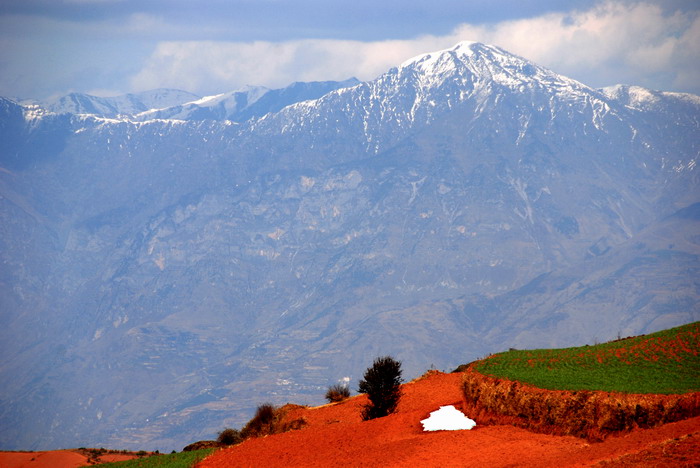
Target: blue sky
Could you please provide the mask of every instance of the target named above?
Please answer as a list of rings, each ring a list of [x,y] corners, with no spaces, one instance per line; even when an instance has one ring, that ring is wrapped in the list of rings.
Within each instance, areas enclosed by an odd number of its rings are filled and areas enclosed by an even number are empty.
[[[621,83],[636,84],[656,89],[700,93],[700,2],[693,0],[567,0],[526,0],[514,1],[482,0],[382,1],[283,0],[1,0],[0,5],[0,96],[42,99],[74,91],[100,95],[113,95],[163,87],[184,89],[205,96],[252,85],[282,87],[294,81],[340,80],[355,76],[366,81],[417,54],[450,47],[463,39],[491,43],[595,87]]]

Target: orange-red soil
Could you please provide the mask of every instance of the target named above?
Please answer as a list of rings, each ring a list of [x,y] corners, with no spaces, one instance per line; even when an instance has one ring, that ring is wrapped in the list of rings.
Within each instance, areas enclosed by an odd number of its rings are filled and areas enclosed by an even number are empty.
[[[73,468],[89,466],[88,457],[76,450],[57,450],[55,451],[27,452],[0,452],[0,468]],[[99,456],[100,462],[112,462],[129,460],[137,457],[133,454],[107,453]]]
[[[340,403],[314,408],[293,408],[286,414],[285,420],[305,418],[307,425],[301,429],[271,436],[250,439],[237,446],[221,450],[199,463],[198,468],[245,467],[279,467],[302,466],[306,467],[371,466],[393,467],[416,466],[424,467],[515,466],[550,467],[575,466],[591,466],[602,462],[617,467],[640,466],[700,466],[700,416],[646,430],[637,429],[624,435],[610,437],[599,443],[590,443],[580,438],[539,434],[509,425],[478,426],[470,431],[455,431],[423,432],[420,422],[441,406],[452,404],[462,409],[461,374],[432,373],[402,387],[403,395],[396,414],[370,421],[361,421],[360,411],[367,398],[361,395]]]

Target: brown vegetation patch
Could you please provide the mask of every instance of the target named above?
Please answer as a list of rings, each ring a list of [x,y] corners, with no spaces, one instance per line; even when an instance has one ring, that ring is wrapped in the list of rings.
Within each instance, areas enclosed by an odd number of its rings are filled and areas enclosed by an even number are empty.
[[[266,403],[259,405],[255,414],[240,431],[240,436],[242,440],[258,437],[262,437],[300,429],[306,425],[307,421],[302,417],[288,417],[290,413],[295,414],[296,411],[305,407],[299,405],[289,404],[279,407]]]
[[[670,422],[682,420],[700,415],[700,392],[678,395],[630,394],[607,392],[546,390],[518,382],[483,375],[470,368],[464,373],[462,387],[465,399],[464,410],[482,424],[510,424],[538,432],[561,435],[571,435],[594,441],[601,441],[610,434],[629,431],[635,428],[649,428]]]
[[[193,451],[212,448],[220,448],[226,445],[214,440],[202,440],[204,441],[199,441],[188,445],[181,450],[184,452]]]
[[[331,403],[336,403],[344,400],[350,397],[350,390],[348,386],[343,384],[336,384],[329,387],[325,395],[326,400]]]

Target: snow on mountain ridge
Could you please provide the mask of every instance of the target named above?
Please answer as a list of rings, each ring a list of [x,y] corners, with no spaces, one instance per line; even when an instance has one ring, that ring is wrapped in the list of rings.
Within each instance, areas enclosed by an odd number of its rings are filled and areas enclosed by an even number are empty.
[[[551,112],[569,111],[576,109],[580,112],[591,113],[591,121],[596,128],[602,130],[604,117],[612,111],[606,95],[586,85],[529,61],[495,46],[474,42],[462,42],[453,47],[430,54],[424,54],[403,63],[397,72],[409,75],[417,73],[419,88],[414,109],[419,103],[420,99],[426,100],[426,95],[439,96],[446,86],[453,84],[460,87],[459,101],[474,99],[478,102],[477,115],[490,100],[492,104],[507,93],[524,99],[525,108],[532,107],[533,101],[527,102],[529,98],[536,99],[536,95],[549,95],[549,105]],[[432,106],[435,100],[429,99],[428,104]]]
[[[186,103],[184,104],[192,104],[205,107],[208,106],[215,105],[233,96],[238,93],[246,94],[248,98],[248,104],[254,103],[270,90],[269,88],[258,86],[245,86],[245,87],[232,91],[204,97],[200,99]]]
[[[266,118],[253,126],[283,129],[281,133],[292,133],[297,130],[312,128],[319,134],[313,138],[321,138],[321,132],[363,132],[365,144],[364,150],[375,154],[389,147],[411,128],[430,123],[458,107],[473,115],[472,122],[488,110],[507,116],[518,116],[523,128],[512,138],[520,140],[524,137],[532,120],[554,122],[555,116],[562,114],[572,120],[576,114],[589,115],[588,120],[595,129],[603,132],[608,115],[617,113],[608,97],[599,91],[496,47],[475,42],[461,42],[451,48],[414,57],[373,80],[328,94],[315,101],[299,103]]]
[[[73,93],[46,101],[37,103],[49,111],[58,114],[64,113],[75,114],[94,114],[106,117],[116,117],[122,115],[129,115],[144,111],[148,109],[168,107],[199,98],[199,96],[185,91],[173,89],[156,89],[148,91],[111,97],[101,97],[80,93]]]
[[[206,118],[226,119],[242,109],[250,106],[271,90],[261,86],[247,86],[236,90],[204,97],[174,106],[153,109],[133,115],[134,120],[143,121],[155,119],[178,120],[189,120],[193,114],[204,116],[206,112]]]
[[[471,46],[482,45],[480,43],[472,41],[463,41],[458,43],[450,49],[445,49],[441,51],[424,53],[408,59],[401,63],[398,68],[406,68],[412,66],[417,63],[429,63],[446,52],[452,51],[456,53],[461,53],[467,56],[473,55],[474,51]]]
[[[315,99],[335,89],[353,85],[358,81],[355,78],[340,82],[333,81],[315,82],[296,82],[284,88],[272,89],[260,86],[246,86],[237,90],[229,92],[206,97],[174,107],[149,111],[133,116],[135,120],[143,121],[153,119],[206,120],[210,120],[243,122],[252,119],[256,119],[294,103],[311,99]]]
[[[671,99],[694,106],[700,106],[700,96],[686,93],[667,92],[654,90],[634,85],[628,85],[619,84],[602,88],[598,90],[608,97],[617,101],[623,102],[626,106],[640,110],[649,109],[660,105],[664,99]]]

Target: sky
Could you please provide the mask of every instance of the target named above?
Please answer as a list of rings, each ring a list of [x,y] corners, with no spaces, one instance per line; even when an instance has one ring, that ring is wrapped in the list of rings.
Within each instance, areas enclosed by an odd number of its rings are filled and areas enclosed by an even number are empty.
[[[498,46],[595,88],[616,84],[633,84],[659,90],[700,94],[700,0],[387,0],[0,0],[0,95],[15,98],[47,99],[76,91],[104,97],[159,88],[178,88],[203,96],[236,90],[248,84],[280,88],[296,81],[343,80],[352,77],[368,81],[415,55],[448,48],[465,39]]]

